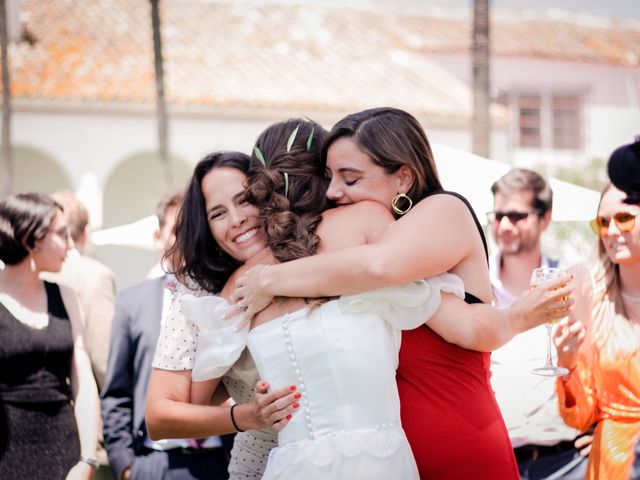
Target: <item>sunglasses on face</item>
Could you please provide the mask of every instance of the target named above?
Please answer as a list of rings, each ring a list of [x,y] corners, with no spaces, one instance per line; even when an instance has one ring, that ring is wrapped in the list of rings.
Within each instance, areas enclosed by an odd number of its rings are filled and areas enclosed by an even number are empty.
[[[536,211],[532,212],[510,211],[506,212],[498,211],[492,211],[487,213],[487,218],[490,223],[497,222],[495,223],[500,223],[504,217],[507,217],[512,224],[515,224],[521,221],[526,219],[529,215],[534,214],[538,214]]]
[[[595,219],[591,221],[590,225],[595,234],[601,236],[607,236],[611,220],[613,220],[620,233],[625,233],[629,232],[634,228],[635,224],[636,215],[629,212],[621,211],[608,218],[601,216],[599,216]]]

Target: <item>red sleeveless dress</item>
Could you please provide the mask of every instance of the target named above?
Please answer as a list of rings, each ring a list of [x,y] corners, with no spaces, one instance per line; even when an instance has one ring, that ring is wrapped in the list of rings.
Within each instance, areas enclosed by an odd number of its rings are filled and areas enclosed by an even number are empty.
[[[415,330],[403,331],[399,366],[396,377],[400,397],[402,426],[406,433],[418,466],[421,479],[452,480],[477,479],[504,480],[509,479],[519,480],[518,469],[504,422],[489,382],[490,354],[467,350],[447,342],[425,325]]]
[[[447,342],[424,324],[416,330],[403,331],[396,378],[401,402],[401,420],[417,463],[421,479],[448,480],[482,479],[493,480],[520,479],[517,464],[503,419],[490,384],[490,354],[467,350]],[[461,199],[469,208],[477,226],[486,251],[486,241],[480,225],[467,200],[454,192],[439,191],[433,194],[451,194]],[[466,303],[481,303],[479,299],[467,293],[465,299]]]

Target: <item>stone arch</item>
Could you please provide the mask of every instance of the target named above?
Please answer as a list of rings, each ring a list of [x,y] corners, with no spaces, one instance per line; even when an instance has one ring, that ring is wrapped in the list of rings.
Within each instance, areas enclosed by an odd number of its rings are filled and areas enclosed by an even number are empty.
[[[31,191],[48,194],[61,190],[73,190],[73,183],[70,176],[61,163],[48,153],[33,147],[22,145],[12,146],[14,179],[13,191],[17,193]]]
[[[115,167],[104,184],[103,209],[103,227],[105,228],[132,222],[154,213],[156,203],[164,191],[161,165],[155,152],[142,152],[129,157]],[[184,160],[178,157],[171,157],[170,162],[174,188],[183,188],[192,173],[192,166]]]

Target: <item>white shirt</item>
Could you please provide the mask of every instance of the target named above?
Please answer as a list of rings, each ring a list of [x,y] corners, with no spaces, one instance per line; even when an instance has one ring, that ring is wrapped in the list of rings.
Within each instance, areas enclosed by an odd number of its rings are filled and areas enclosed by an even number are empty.
[[[541,325],[516,336],[504,346],[494,351],[491,356],[492,385],[506,424],[513,448],[529,444],[540,445],[553,445],[565,440],[573,440],[578,432],[565,424],[559,414],[555,389],[555,378],[539,376],[530,372],[534,368],[545,364],[547,335],[545,326]],[[508,308],[516,298],[503,287],[498,277],[500,259],[498,255],[492,258],[491,270],[494,293],[498,308]],[[543,255],[541,266],[549,266],[549,258]]]

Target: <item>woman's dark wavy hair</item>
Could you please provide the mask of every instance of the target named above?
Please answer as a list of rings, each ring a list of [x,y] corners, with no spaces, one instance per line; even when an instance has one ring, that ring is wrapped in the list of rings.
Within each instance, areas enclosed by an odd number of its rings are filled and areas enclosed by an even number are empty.
[[[29,255],[29,251],[35,247],[36,243],[44,238],[57,211],[63,211],[62,207],[49,196],[38,193],[20,193],[0,199],[0,259],[7,265],[17,265]]]
[[[640,136],[637,136],[634,143],[619,147],[612,153],[608,163],[608,174],[611,181],[618,189],[626,193],[627,197],[624,201],[629,204],[640,204]]]
[[[319,124],[301,119],[291,119],[269,126],[258,138],[252,154],[252,161],[248,176],[248,186],[245,199],[258,207],[262,225],[266,233],[267,242],[277,260],[283,262],[315,254],[320,238],[316,235],[315,230],[321,220],[321,214],[328,206],[326,192],[329,182],[325,174],[325,169],[320,160],[320,148],[326,132]]]
[[[203,289],[214,294],[221,290],[232,273],[239,267],[240,263],[220,248],[211,233],[207,216],[204,197],[202,190],[202,180],[212,169],[224,167],[237,169],[246,175],[251,161],[248,155],[237,152],[217,152],[205,156],[196,166],[186,189],[183,202],[178,215],[175,228],[175,241],[163,257],[181,281],[189,284],[188,280],[193,280]]]
[[[443,190],[439,177],[428,138],[422,127],[414,117],[405,111],[390,107],[381,107],[366,110],[349,115],[334,125],[323,144],[321,154],[322,164],[326,165],[328,148],[337,140],[344,137],[352,139],[362,151],[368,155],[376,165],[380,166],[389,174],[395,173],[403,166],[409,167],[414,175],[414,182],[407,194],[415,204],[431,192]]]

